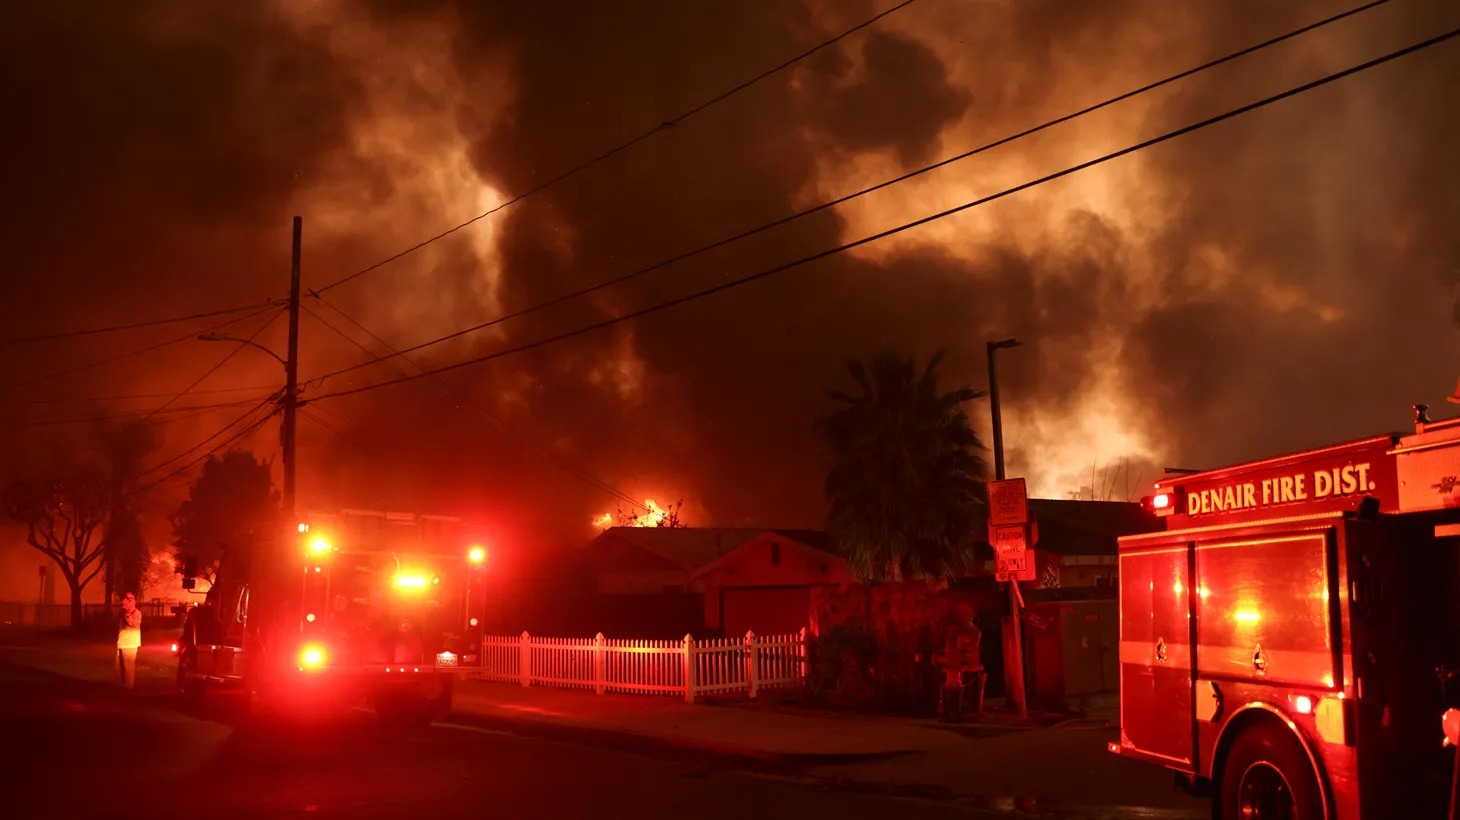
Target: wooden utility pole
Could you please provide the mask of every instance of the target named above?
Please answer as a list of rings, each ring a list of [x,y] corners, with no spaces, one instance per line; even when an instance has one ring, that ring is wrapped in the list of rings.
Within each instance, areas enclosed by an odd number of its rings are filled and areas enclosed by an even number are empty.
[[[1020,718],[1027,719],[1027,707],[1024,674],[1020,601],[1016,577],[1009,580],[1009,596],[1012,625],[1012,649],[1009,666],[1005,674],[1007,697],[1015,707]],[[992,428],[995,462],[995,480],[1004,481],[1005,475],[1001,414],[996,365],[996,352],[1000,349],[1017,347],[1023,344],[1013,338],[987,344],[988,372],[992,419]]]
[[[288,350],[285,364],[286,372],[286,386],[283,401],[283,417],[281,429],[281,441],[283,468],[283,505],[289,528],[294,526],[295,509],[296,441],[298,394],[298,345],[300,301],[302,218],[296,215],[293,220],[291,278],[289,304]]]

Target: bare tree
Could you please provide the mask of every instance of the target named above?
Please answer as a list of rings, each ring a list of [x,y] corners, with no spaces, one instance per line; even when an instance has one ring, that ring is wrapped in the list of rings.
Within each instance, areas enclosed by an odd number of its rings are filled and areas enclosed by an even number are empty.
[[[59,475],[22,478],[11,483],[5,498],[7,516],[27,527],[27,543],[55,561],[70,589],[71,624],[78,629],[82,624],[82,592],[103,570],[103,542],[100,533],[111,509],[111,495],[105,475],[79,470]]]

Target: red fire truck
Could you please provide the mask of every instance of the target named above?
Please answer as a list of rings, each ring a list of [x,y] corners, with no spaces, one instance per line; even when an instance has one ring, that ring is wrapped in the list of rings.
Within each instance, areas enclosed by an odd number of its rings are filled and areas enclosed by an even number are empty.
[[[350,510],[307,516],[280,540],[259,543],[246,553],[226,554],[204,604],[189,612],[178,647],[178,691],[195,699],[214,689],[247,693],[254,713],[301,709],[321,713],[369,701],[383,719],[420,722],[450,707],[454,678],[478,669],[487,554],[481,532],[456,518]]]
[[[1454,784],[1454,753],[1443,748],[1442,715],[1458,702],[1445,687],[1460,664],[1460,419],[1430,422],[1419,404],[1413,435],[1388,435],[1162,480],[1146,503],[1165,519],[1166,531],[1119,539],[1121,736],[1110,751],[1173,769],[1184,787],[1213,797],[1214,818],[1445,818]]]

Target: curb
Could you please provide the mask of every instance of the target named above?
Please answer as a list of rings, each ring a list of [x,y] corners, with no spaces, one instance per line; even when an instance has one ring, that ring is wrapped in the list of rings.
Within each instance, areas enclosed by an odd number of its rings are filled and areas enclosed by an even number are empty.
[[[916,751],[838,754],[778,752],[734,745],[502,715],[457,710],[436,726],[473,730],[609,749],[711,769],[734,769],[805,786],[846,793],[896,797],[1026,817],[1077,817],[1087,820],[1138,816],[1158,820],[1196,820],[1210,815],[1206,812],[1140,807],[1122,807],[1051,803],[1026,795],[974,795],[936,784],[878,782],[808,772],[819,767],[876,762],[914,755]]]

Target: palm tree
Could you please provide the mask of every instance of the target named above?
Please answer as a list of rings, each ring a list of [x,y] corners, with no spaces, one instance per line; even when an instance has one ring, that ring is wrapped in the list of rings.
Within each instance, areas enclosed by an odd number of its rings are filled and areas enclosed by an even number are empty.
[[[937,352],[919,374],[915,358],[887,350],[873,356],[866,365],[849,359],[845,366],[860,390],[854,395],[828,389],[827,394],[836,404],[817,424],[834,454],[834,464],[824,486],[830,505],[827,528],[855,571],[868,580],[898,580],[906,578],[944,578],[959,575],[970,566],[983,516],[984,449],[971,427],[964,405],[985,395],[967,386],[940,393],[937,370],[944,352]]]

